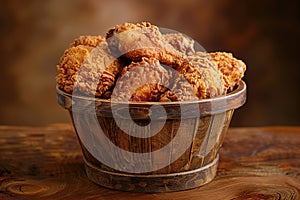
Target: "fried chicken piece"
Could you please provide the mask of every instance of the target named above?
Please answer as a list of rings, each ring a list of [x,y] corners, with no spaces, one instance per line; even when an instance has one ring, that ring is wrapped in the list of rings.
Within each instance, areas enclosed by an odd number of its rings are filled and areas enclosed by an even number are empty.
[[[246,68],[245,64],[241,61],[233,57],[231,53],[219,52],[210,53],[200,52],[195,52],[193,40],[181,34],[162,34],[157,27],[147,22],[137,24],[125,23],[114,27],[107,32],[106,39],[100,36],[81,36],[75,40],[65,52],[57,68],[59,74],[56,78],[58,87],[69,93],[73,92],[75,86],[82,94],[93,95],[106,99],[112,97],[116,100],[121,101],[190,101],[215,97],[232,91],[242,78]],[[116,87],[114,88],[116,80],[122,70],[121,76]]]
[[[111,55],[106,42],[101,43],[91,51],[89,57],[82,63],[82,67],[78,73],[78,81],[76,87],[82,92],[90,95],[101,96],[114,85],[117,74],[121,71],[122,67],[123,67],[121,63],[119,63],[117,59]]]
[[[167,35],[165,39],[160,31],[158,27],[147,22],[144,22],[135,24],[129,23],[125,23],[121,25],[117,25],[109,30],[106,35],[107,42],[111,50],[117,57],[124,56],[135,61],[140,61],[142,57],[155,58],[159,60],[163,64],[170,66],[181,65],[183,61],[184,54],[176,50],[170,43],[172,43],[176,46],[175,41],[169,41],[171,40]]]
[[[222,75],[215,64],[210,57],[206,52],[196,52],[194,55],[188,56],[188,60],[190,61],[191,65],[186,65],[189,67],[184,68],[184,76],[189,82],[194,84],[198,89],[196,93],[196,94],[200,99],[211,98],[221,95],[225,94],[224,85],[222,81]]]
[[[135,24],[129,23],[125,23],[121,25],[117,25],[109,30],[106,35],[107,42],[113,53],[118,53],[121,55],[125,54],[125,55],[134,60],[140,60],[142,57],[135,58],[136,54],[133,54],[134,51],[141,52],[140,55],[144,55],[146,57],[154,57],[153,55],[158,53],[154,50],[157,48],[163,48],[163,44],[160,40],[161,36],[158,27],[155,26],[147,22],[143,22]],[[145,54],[143,50],[147,48],[151,49],[153,51],[148,52],[148,55]]]
[[[65,51],[60,61],[60,65],[57,65],[57,69],[59,73],[56,79],[58,87],[68,93],[72,93],[75,87],[79,92],[87,95],[91,95],[100,96],[110,89],[114,85],[117,74],[121,71],[122,65],[119,61],[113,57],[104,39],[99,36],[85,36],[77,39],[72,43],[70,48]]]
[[[187,57],[188,62],[185,62],[183,65],[176,69],[181,75],[172,75],[179,77],[175,81],[171,90],[167,92],[161,97],[160,101],[190,101],[202,99],[211,98],[221,95],[225,93],[224,87],[222,79],[222,75],[215,64],[210,58],[209,54],[202,52],[196,52],[195,54]]]
[[[154,58],[158,59],[160,63],[170,66],[177,70],[181,74],[183,74],[185,81],[183,81],[183,78],[178,78],[179,82],[172,87],[172,92],[176,91],[175,95],[180,95],[179,100],[190,100],[195,99],[194,95],[189,91],[194,91],[194,94],[200,99],[214,97],[223,94],[224,89],[220,77],[221,75],[214,64],[209,59],[208,55],[195,56],[194,49],[194,41],[185,37],[181,34],[161,34],[157,26],[144,22],[140,24],[135,24],[127,23],[114,27],[107,32],[107,40],[110,47],[115,52],[119,52],[120,55],[124,55],[133,60],[139,60],[143,57]],[[208,66],[209,61],[212,65]],[[186,96],[182,95],[187,92]],[[192,87],[194,89],[187,89]]]
[[[68,93],[72,93],[73,92],[74,84],[76,80],[77,74],[77,72],[80,68],[82,64],[88,57],[91,49],[82,45],[77,46],[69,48],[70,49],[65,50],[64,54],[61,58],[60,60],[60,64],[56,67],[59,73],[56,77],[56,80],[58,87]]]
[[[195,53],[194,44],[194,40],[183,35],[184,34],[177,33],[174,33],[170,34],[163,34],[163,41],[164,39],[166,43],[170,44],[173,48],[182,53],[186,55],[191,55]]]
[[[143,57],[141,62],[132,62],[129,66],[124,68],[122,72],[120,77],[116,83],[111,99],[114,101],[131,101],[140,102],[159,101],[160,97],[166,90],[169,86],[171,77],[169,71],[162,66],[159,61],[155,58],[149,58]]]
[[[223,79],[226,91],[228,93],[234,90],[235,86],[237,86],[244,75],[245,69],[246,71],[246,66],[244,62],[233,57],[234,56],[230,53],[222,52],[213,52],[215,53],[210,53],[210,55],[213,60],[217,64],[218,68],[222,73],[223,75]]]
[[[199,100],[199,99],[196,95],[194,89],[195,91],[194,85],[193,85],[187,81],[185,77],[181,74],[173,72],[173,83],[167,91],[161,95],[159,101],[161,102],[180,101],[192,101]]]

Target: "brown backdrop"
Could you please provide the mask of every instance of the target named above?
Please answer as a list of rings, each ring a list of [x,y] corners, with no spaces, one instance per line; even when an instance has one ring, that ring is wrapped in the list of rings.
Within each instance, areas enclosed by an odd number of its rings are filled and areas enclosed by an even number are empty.
[[[68,113],[57,105],[55,94],[55,79],[56,71],[55,66],[64,50],[74,38],[80,35],[91,35],[100,34],[104,35],[106,30],[112,26],[126,21],[131,22],[150,21],[159,26],[177,30],[190,36],[199,42],[209,51],[223,50],[233,52],[235,56],[244,60],[248,67],[245,79],[248,85],[248,100],[246,105],[237,111],[232,122],[232,126],[285,125],[300,125],[300,101],[298,51],[299,53],[300,20],[299,1],[259,0],[245,1],[225,0],[164,0],[148,1],[132,0],[128,1],[120,0],[54,0],[44,1],[34,0],[28,1],[12,0],[10,1],[1,1],[0,12],[1,71],[0,76],[0,124],[27,125],[40,125],[59,122],[69,122]]]

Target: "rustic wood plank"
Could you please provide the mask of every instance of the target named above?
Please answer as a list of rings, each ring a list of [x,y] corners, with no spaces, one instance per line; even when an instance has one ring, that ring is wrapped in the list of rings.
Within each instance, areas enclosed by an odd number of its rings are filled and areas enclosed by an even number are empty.
[[[160,200],[175,199],[247,199],[300,199],[300,127],[273,127],[251,128],[231,128],[226,136],[221,150],[217,177],[210,184],[191,190],[178,192],[154,194],[133,193],[110,190],[99,186],[88,180],[84,171],[81,150],[72,126],[68,124],[55,124],[43,127],[22,127],[0,126],[0,199],[108,199],[156,199]]]

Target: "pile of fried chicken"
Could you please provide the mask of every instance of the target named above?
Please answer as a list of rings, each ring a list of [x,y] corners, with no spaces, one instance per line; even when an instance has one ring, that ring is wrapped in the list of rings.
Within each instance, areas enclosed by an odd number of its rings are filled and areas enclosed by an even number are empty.
[[[162,34],[158,27],[148,22],[136,23],[138,24],[126,23],[114,27],[107,31],[106,37],[98,36],[81,36],[74,41],[64,53],[57,67],[59,73],[56,78],[58,88],[72,95],[74,90],[78,91],[83,95],[92,95],[98,98],[107,99],[113,99],[119,101],[151,102],[186,101],[190,101],[211,98],[226,94],[234,90],[241,80],[246,69],[246,65],[240,60],[233,57],[231,53],[221,52],[216,52],[210,53],[199,51],[195,51],[194,45],[194,41],[180,33],[172,33]]]

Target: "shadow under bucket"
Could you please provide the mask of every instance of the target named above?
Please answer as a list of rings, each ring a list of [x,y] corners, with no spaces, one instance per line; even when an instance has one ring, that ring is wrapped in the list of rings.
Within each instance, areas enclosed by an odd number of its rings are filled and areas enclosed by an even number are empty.
[[[57,99],[59,104],[69,111],[83,152],[86,172],[89,179],[102,186],[123,191],[146,192],[162,192],[186,190],[203,185],[209,182],[215,177],[219,158],[218,153],[230,123],[234,110],[244,104],[246,100],[246,85],[242,80],[239,85],[233,92],[221,97],[189,102],[140,102],[136,103],[120,102],[115,103],[108,100],[71,95],[57,89]]]

